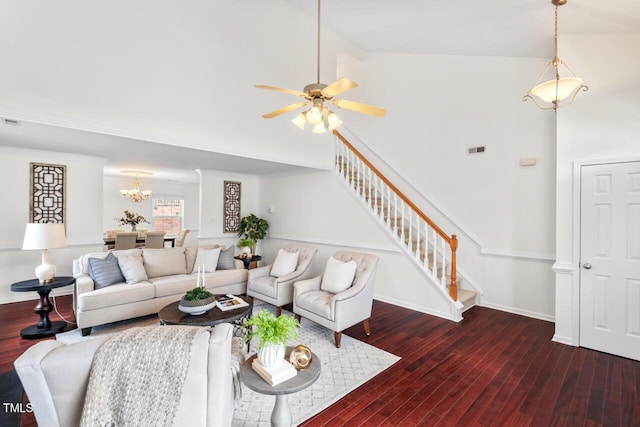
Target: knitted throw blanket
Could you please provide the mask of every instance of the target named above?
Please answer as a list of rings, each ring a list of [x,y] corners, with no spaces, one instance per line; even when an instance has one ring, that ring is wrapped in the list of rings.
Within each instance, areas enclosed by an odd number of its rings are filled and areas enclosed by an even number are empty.
[[[132,328],[115,335],[103,343],[97,351],[92,363],[80,426],[101,427],[148,426],[171,426],[178,406],[189,363],[191,346],[196,333],[202,329],[198,327],[182,326],[157,326]]]

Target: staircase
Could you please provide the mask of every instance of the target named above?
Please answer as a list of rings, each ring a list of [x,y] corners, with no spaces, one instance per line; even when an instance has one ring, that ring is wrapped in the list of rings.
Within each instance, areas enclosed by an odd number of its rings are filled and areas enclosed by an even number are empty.
[[[462,313],[476,304],[476,292],[461,288],[462,279],[456,272],[456,254],[458,243],[456,235],[448,235],[427,216],[399,190],[377,169],[338,131],[332,131],[336,137],[336,170],[348,187],[352,189],[365,206],[379,220],[379,224],[391,235],[405,255],[414,262],[430,284],[441,293],[450,304],[451,319],[457,321],[462,320]]]

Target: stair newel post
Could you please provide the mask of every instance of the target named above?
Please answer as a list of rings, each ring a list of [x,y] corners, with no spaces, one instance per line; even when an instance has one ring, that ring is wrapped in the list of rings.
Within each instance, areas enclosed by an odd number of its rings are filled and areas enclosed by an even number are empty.
[[[458,244],[457,236],[452,234],[449,244],[452,252],[451,257],[451,270],[450,275],[451,281],[449,291],[451,298],[455,301],[457,301],[457,285],[456,262],[456,255]]]

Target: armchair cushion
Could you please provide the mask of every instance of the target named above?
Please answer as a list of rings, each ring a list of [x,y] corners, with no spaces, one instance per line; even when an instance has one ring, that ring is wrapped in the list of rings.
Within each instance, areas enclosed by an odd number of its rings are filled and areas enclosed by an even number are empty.
[[[319,290],[321,291],[311,291],[300,294],[295,301],[297,307],[314,313],[330,321],[334,321],[334,295],[331,293]]]
[[[271,269],[270,275],[273,276],[278,277],[286,275],[296,270],[297,263],[298,259],[298,252],[288,252],[282,249],[279,249],[278,253]]]
[[[327,262],[323,278],[321,284],[321,288],[323,291],[330,292],[335,294],[343,291],[351,287],[355,276],[357,266],[356,262],[352,260],[345,262],[337,260],[333,257],[330,257]]]

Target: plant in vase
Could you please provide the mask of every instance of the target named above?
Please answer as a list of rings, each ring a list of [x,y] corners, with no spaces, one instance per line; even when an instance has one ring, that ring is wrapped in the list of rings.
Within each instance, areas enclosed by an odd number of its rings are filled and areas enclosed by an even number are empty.
[[[124,213],[124,217],[118,218],[113,218],[117,221],[122,225],[131,225],[131,231],[136,231],[136,228],[139,223],[151,223],[141,215],[125,210]]]
[[[215,296],[205,288],[204,272],[201,272],[200,266],[198,266],[197,275],[197,286],[191,290],[187,291],[180,301],[178,306],[179,310],[189,314],[196,315],[202,314],[215,306]]]
[[[265,238],[269,225],[265,219],[260,218],[253,214],[241,218],[238,230],[238,236],[251,241],[252,242],[251,249],[251,254],[255,255],[254,251],[257,245],[257,241]]]
[[[254,242],[250,239],[242,239],[237,243],[238,249],[239,247],[241,251],[241,255],[243,258],[250,257],[253,252],[253,246]]]
[[[242,326],[246,330],[245,341],[250,341],[253,337],[257,337],[259,341],[258,348],[258,358],[261,364],[267,368],[274,366],[279,360],[284,358],[286,341],[288,338],[297,339],[298,333],[297,329],[300,327],[298,320],[291,316],[283,315],[277,317],[266,309],[261,309],[249,319],[244,322]]]

